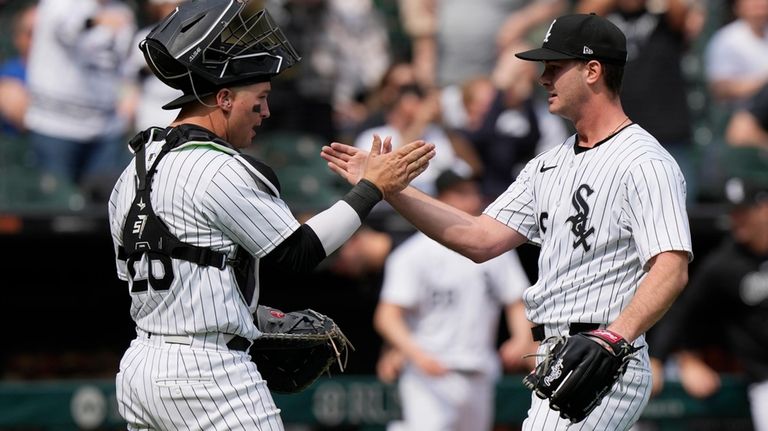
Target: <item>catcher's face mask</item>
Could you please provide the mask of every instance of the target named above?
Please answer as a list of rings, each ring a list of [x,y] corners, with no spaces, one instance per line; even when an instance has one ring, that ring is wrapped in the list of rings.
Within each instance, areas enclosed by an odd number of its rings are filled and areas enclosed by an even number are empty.
[[[242,85],[266,81],[300,61],[299,55],[265,9],[260,9],[255,2],[248,0],[198,0],[184,3],[160,22],[140,44],[148,65],[157,77],[171,87],[182,90],[186,95],[164,106],[165,110],[176,108],[185,103],[209,94],[222,87]]]

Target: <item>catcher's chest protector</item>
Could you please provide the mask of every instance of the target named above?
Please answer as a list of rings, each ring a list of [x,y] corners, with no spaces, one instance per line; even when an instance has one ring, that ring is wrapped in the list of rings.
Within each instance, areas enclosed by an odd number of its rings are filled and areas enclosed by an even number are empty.
[[[209,248],[184,243],[171,233],[165,224],[154,212],[150,198],[152,179],[161,160],[173,149],[189,141],[198,141],[211,142],[231,148],[229,144],[204,130],[191,125],[183,125],[168,129],[151,128],[139,133],[131,140],[130,144],[136,155],[135,159],[137,176],[136,194],[126,218],[122,234],[123,245],[119,251],[126,260],[128,270],[132,280],[132,292],[146,291],[148,282],[157,290],[164,290],[169,288],[173,278],[171,259],[179,259],[195,263],[202,266],[211,266],[224,270],[228,264],[235,268],[238,284],[241,288],[255,284],[254,271],[255,259],[241,247],[238,248],[235,259],[228,259],[226,254]],[[160,263],[165,269],[159,279],[153,271],[148,271],[148,279],[136,280],[135,262],[140,260],[145,253],[154,264]],[[146,169],[145,160],[146,145],[154,140],[161,139],[164,134],[166,141],[149,170]],[[275,174],[268,166],[250,157],[240,157],[254,166],[279,192],[279,183]],[[271,192],[270,187],[263,187],[266,191]],[[258,184],[264,181],[256,177]],[[251,298],[245,297],[246,301],[250,302]],[[248,293],[254,290],[245,288]]]

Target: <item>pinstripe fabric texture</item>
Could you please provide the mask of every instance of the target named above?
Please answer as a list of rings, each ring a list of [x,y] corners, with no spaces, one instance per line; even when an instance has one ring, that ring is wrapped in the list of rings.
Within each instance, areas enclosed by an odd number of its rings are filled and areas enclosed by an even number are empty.
[[[595,148],[577,153],[574,149],[575,135],[562,145],[540,155],[531,161],[513,184],[486,209],[485,213],[513,228],[541,247],[538,265],[539,280],[524,295],[529,319],[536,323],[559,325],[575,322],[610,323],[628,303],[645,274],[644,268],[650,258],[663,251],[680,250],[692,254],[689,224],[685,204],[685,181],[675,161],[654,138],[638,125],[629,125]]]
[[[118,277],[127,281],[132,302],[130,312],[140,334],[124,355],[117,379],[119,410],[132,429],[235,429],[282,430],[279,413],[264,382],[246,353],[216,347],[232,333],[252,340],[260,334],[251,317],[258,300],[258,294],[247,304],[238,286],[233,269],[229,266],[223,269],[202,266],[183,260],[172,259],[173,281],[168,289],[149,288],[141,293],[132,291],[133,282],[124,261],[117,259]],[[186,243],[223,252],[233,259],[238,246],[243,247],[258,260],[269,252],[300,226],[283,200],[262,191],[241,161],[233,156],[236,150],[209,142],[188,142],[171,151],[160,162],[152,183],[151,203],[157,215],[177,238]],[[122,241],[122,231],[135,195],[136,173],[135,164],[131,163],[119,178],[109,201],[110,226],[116,253]],[[156,275],[167,269],[156,262],[148,262],[146,255],[135,266],[137,280],[146,280],[150,270]],[[176,336],[194,334],[194,344],[180,345],[163,342],[163,336],[141,337],[146,333]],[[162,140],[148,143],[146,153],[147,166],[151,166],[163,144]]]
[[[560,146],[541,154],[528,163],[515,182],[485,210],[486,214],[516,230],[541,247],[538,264],[539,279],[523,295],[528,318],[536,324],[544,324],[546,336],[567,335],[568,324],[573,322],[596,323],[604,326],[614,321],[631,300],[646,274],[648,261],[662,251],[686,251],[692,259],[691,237],[685,203],[685,180],[676,162],[649,133],[636,124],[630,124],[591,149],[575,148],[576,136],[572,136]],[[626,429],[636,420],[646,403],[650,392],[650,375],[647,351],[643,350],[640,363],[632,365],[624,377],[625,391],[613,391],[604,400],[602,406],[581,423],[572,426],[569,430],[605,429],[618,430]],[[548,408],[548,403],[535,397],[525,430],[563,430],[568,422],[557,421],[558,414]],[[640,336],[635,345],[645,344]]]
[[[151,198],[155,212],[175,236],[183,242],[224,252],[232,259],[238,244],[258,258],[264,256],[298,228],[299,224],[283,201],[259,190],[246,168],[228,152],[235,152],[224,147],[189,142],[172,151],[161,161],[153,181]],[[173,260],[174,279],[171,288],[162,292],[151,288],[146,292],[132,294],[131,315],[140,329],[151,333],[168,334],[229,333],[252,339],[259,335],[252,318],[257,299],[256,294],[251,304],[245,304],[230,266],[222,271],[217,268],[200,266],[187,261]],[[135,194],[135,167],[132,162],[119,179],[110,200],[111,231],[115,247],[122,244],[121,236],[127,213]],[[147,164],[151,164],[165,141],[151,143],[147,150]],[[131,283],[123,261],[117,260],[118,277]],[[137,277],[146,276],[149,267],[145,256],[137,268]]]
[[[207,349],[196,349],[185,346],[168,344],[150,339],[139,338],[134,340],[122,359],[116,381],[116,386],[119,412],[126,421],[130,430],[246,430],[283,431],[280,414],[264,381],[248,355],[244,352]]]

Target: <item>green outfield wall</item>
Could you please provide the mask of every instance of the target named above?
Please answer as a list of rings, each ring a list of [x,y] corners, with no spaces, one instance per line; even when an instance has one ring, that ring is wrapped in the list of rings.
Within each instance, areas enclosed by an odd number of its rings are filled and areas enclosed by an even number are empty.
[[[79,380],[73,381],[29,382],[0,382],[0,429],[29,430],[100,430],[125,429],[117,410],[113,381],[106,380]],[[290,395],[275,394],[276,403],[281,408],[285,424],[301,424],[327,429],[342,427],[368,431],[383,430],[383,425],[400,415],[397,393],[393,386],[383,385],[371,376],[335,376],[331,378],[322,378],[302,393]],[[721,392],[709,399],[699,400],[688,397],[677,383],[669,382],[660,396],[652,399],[642,417],[642,421],[659,430],[692,430],[690,423],[707,422],[712,430],[715,423],[723,423],[723,429],[748,429],[749,410],[745,384],[738,377],[724,376]],[[520,376],[508,375],[499,383],[496,416],[496,423],[508,425],[513,429],[522,422],[531,394],[520,383]]]

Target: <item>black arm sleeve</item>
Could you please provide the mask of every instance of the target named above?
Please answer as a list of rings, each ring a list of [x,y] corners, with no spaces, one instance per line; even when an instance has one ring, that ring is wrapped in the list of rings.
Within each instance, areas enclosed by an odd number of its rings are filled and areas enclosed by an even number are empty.
[[[368,180],[362,178],[342,199],[346,202],[353,208],[358,215],[361,221],[365,219],[376,204],[384,198],[382,193],[375,184]]]
[[[261,259],[262,264],[281,271],[300,272],[308,272],[313,270],[326,256],[323,246],[315,232],[308,225],[304,224],[274,249]]]

